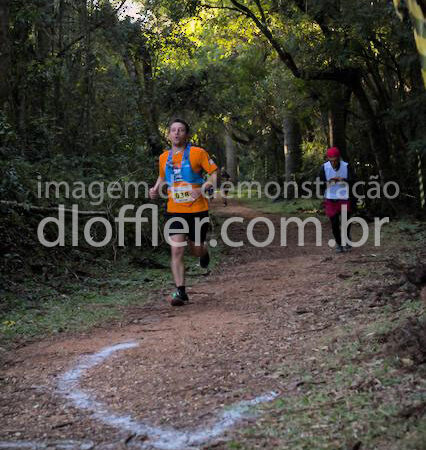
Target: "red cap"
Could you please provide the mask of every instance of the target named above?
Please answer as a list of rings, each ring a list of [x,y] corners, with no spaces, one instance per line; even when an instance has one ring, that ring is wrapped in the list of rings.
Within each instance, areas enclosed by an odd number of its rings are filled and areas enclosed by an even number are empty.
[[[326,156],[330,158],[339,157],[340,157],[340,150],[336,147],[331,147],[333,148],[329,148],[326,153]]]

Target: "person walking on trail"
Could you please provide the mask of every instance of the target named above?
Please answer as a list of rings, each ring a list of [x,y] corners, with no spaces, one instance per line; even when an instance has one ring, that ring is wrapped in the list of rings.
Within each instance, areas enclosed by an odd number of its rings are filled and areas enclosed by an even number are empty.
[[[221,193],[222,198],[224,206],[227,206],[227,195],[229,191],[229,187],[228,184],[231,178],[229,174],[226,170],[224,166],[221,169],[220,175]],[[224,187],[223,183],[225,183]]]
[[[171,268],[176,286],[176,291],[172,293],[170,300],[171,306],[182,306],[189,300],[185,287],[184,251],[187,242],[192,255],[198,257],[201,268],[208,268],[210,258],[206,242],[206,237],[209,225],[209,205],[205,192],[217,184],[217,166],[210,158],[206,150],[192,145],[188,142],[190,129],[188,123],[181,119],[174,119],[169,125],[169,132],[168,137],[172,145],[170,149],[163,152],[159,159],[159,176],[154,186],[149,190],[150,199],[158,198],[160,190],[165,183],[167,185],[168,197],[166,216],[166,225],[169,223],[171,252]],[[205,171],[208,175],[206,181],[202,176]]]
[[[341,215],[343,206],[347,207],[347,214],[348,220],[353,209],[353,205],[351,192],[354,180],[354,174],[349,164],[341,159],[340,151],[336,146],[328,149],[326,154],[328,161],[321,166],[319,177],[323,188],[325,213],[330,220],[332,228],[332,232],[336,242],[336,253],[348,252],[353,248],[348,244],[342,245]],[[350,224],[347,230],[347,236],[350,240]]]

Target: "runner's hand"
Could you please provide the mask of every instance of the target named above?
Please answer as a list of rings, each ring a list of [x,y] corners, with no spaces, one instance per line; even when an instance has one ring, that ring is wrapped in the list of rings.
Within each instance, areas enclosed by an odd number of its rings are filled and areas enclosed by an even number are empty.
[[[159,194],[157,189],[153,188],[152,188],[150,189],[149,190],[149,195],[150,199],[154,199],[158,198]]]
[[[191,196],[194,202],[196,200],[201,196],[202,192],[200,188],[196,188],[198,189],[193,189],[191,193]]]

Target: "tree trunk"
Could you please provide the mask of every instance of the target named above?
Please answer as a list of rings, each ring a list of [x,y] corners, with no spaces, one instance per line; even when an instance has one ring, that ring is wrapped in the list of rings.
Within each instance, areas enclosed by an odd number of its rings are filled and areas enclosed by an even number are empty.
[[[289,115],[284,118],[283,122],[284,144],[285,168],[285,181],[288,182],[292,181],[295,173],[300,171],[302,162],[301,145],[301,136],[299,124],[295,118]]]
[[[50,1],[45,0],[39,4],[40,12],[34,25],[36,40],[35,50],[36,58],[43,64],[48,58],[53,48],[53,26],[48,25],[54,16],[54,4]],[[43,118],[45,117],[48,104],[47,100],[48,96],[49,83],[45,77],[40,77],[34,84],[33,88],[37,92],[36,96],[31,98],[31,116],[36,117]],[[45,141],[47,145],[43,149],[43,153],[46,158],[49,155],[51,150],[49,147],[51,140],[46,137]]]
[[[36,42],[36,55],[38,60],[42,61],[42,62],[46,60],[49,54],[52,49],[52,38],[51,31],[49,28],[48,21],[50,21],[54,14],[54,7],[53,3],[46,1],[40,5],[41,13],[38,18],[35,24],[35,29],[37,41]]]
[[[8,99],[10,87],[9,88],[10,70],[10,45],[9,22],[9,8],[10,0],[0,0],[0,108],[3,108],[4,104]]]
[[[152,70],[151,59],[149,53],[142,42],[134,56],[128,47],[124,49],[122,55],[124,64],[129,77],[132,82],[135,86],[138,94],[138,107],[142,122],[144,126],[144,130],[150,152],[154,156],[161,154],[164,148],[163,140],[159,131],[156,108],[152,99],[148,95],[153,95],[154,85],[152,75]]]
[[[22,145],[21,155],[25,157],[25,151],[27,143],[27,111],[26,90],[22,89],[19,94],[19,102],[17,110],[18,116],[18,131],[20,142]]]
[[[228,130],[226,129],[224,139],[225,143],[226,157],[226,169],[230,176],[233,183],[238,183],[238,171],[237,167],[238,165],[238,160],[236,148],[235,144]]]
[[[382,182],[390,180],[394,174],[391,167],[390,148],[384,124],[378,119],[373,109],[362,85],[361,79],[359,78],[353,80],[352,86],[354,94],[358,101],[363,112],[369,121],[370,134],[372,150],[375,157],[380,178]]]
[[[283,179],[284,159],[282,153],[283,143],[274,129],[272,128],[271,132],[268,137],[267,143],[269,150],[273,156],[273,167],[275,178],[278,182],[282,183]]]
[[[346,132],[347,112],[349,102],[351,94],[351,90],[345,86],[337,85],[335,90],[331,94],[329,98],[328,123],[329,137],[330,147],[337,147],[340,149],[343,159],[347,160]]]
[[[139,74],[139,81],[140,85],[143,85],[143,90],[141,93],[141,100],[145,114],[147,129],[147,139],[152,155],[160,155],[163,149],[163,141],[159,132],[158,119],[155,97],[155,84],[153,78],[153,70],[151,54],[144,40],[139,45],[137,57],[142,62],[142,73]]]
[[[120,29],[120,25],[116,17],[114,25],[111,29],[112,34],[107,37],[114,48],[118,47],[118,51],[121,56],[128,75],[131,82],[134,86],[137,93],[137,103],[141,121],[143,126],[147,144],[150,151],[151,155],[156,156],[162,153],[164,149],[164,141],[159,130],[158,117],[155,95],[155,84],[153,76],[154,72],[151,52],[145,37],[140,35],[140,29],[135,28],[135,33],[132,33],[127,39],[123,39]]]
[[[84,41],[84,59],[85,65],[83,79],[84,79],[85,93],[85,100],[83,104],[83,121],[85,128],[84,134],[85,150],[89,155],[92,151],[93,145],[93,125],[92,114],[93,104],[95,100],[94,93],[93,78],[93,74],[95,62],[95,58],[92,50],[92,36],[90,19],[93,8],[93,1],[81,0],[80,13],[80,19],[82,28],[82,32],[85,36]]]
[[[55,126],[56,129],[66,128],[63,102],[62,75],[63,67],[65,58],[58,58],[58,60],[55,68],[54,83],[54,104]],[[64,18],[66,6],[65,0],[59,0],[57,13],[58,27],[58,33],[56,47],[59,50],[64,48]]]

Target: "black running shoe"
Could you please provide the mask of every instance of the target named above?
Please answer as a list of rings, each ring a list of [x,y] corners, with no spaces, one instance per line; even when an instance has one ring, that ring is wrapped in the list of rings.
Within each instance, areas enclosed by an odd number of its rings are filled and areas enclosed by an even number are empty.
[[[199,262],[200,260],[200,267],[204,269],[206,269],[208,266],[210,262],[210,258],[209,253],[208,251],[205,255],[201,256]]]
[[[189,301],[188,295],[187,294],[183,294],[178,291],[174,291],[176,292],[172,293],[170,301],[171,306],[182,306],[187,302]]]

